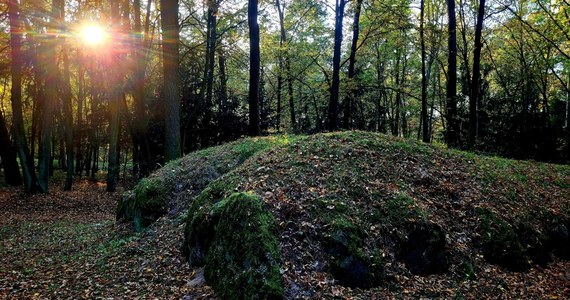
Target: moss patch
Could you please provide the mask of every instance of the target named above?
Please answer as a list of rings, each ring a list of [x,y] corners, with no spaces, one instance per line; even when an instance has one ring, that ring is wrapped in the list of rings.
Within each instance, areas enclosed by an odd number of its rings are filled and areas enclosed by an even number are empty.
[[[368,288],[380,285],[384,277],[384,268],[377,251],[372,251],[371,255],[366,255],[364,247],[364,243],[365,233],[359,225],[357,225],[345,218],[341,217],[332,222],[329,233],[325,238],[325,251],[330,255],[329,263],[330,271],[334,278],[338,280],[341,285],[351,287]]]
[[[480,223],[481,244],[484,256],[489,262],[503,266],[511,270],[520,271],[524,270],[528,268],[528,264],[525,257],[525,251],[513,226],[498,216],[490,210],[486,209],[479,209]]]
[[[207,199],[215,194],[215,188],[202,194],[201,205],[193,205],[189,213],[184,247],[191,264],[195,266],[204,265],[206,279],[213,287],[219,297],[223,299],[271,299],[284,297],[280,271],[281,261],[277,229],[274,218],[263,205],[259,198],[243,193],[235,193],[215,203]]]
[[[143,179],[137,184],[132,192],[128,192],[123,195],[119,201],[117,212],[117,218],[119,219],[124,218],[128,220],[133,220],[138,231],[154,222],[159,217],[163,215],[167,212],[168,198],[168,191],[164,184],[164,181],[158,177],[151,177]]]

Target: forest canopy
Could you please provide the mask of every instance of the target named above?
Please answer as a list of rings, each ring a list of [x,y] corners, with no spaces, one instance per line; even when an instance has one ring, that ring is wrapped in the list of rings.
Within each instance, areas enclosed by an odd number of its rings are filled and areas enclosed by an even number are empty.
[[[2,166],[10,184],[25,184],[26,190],[47,192],[47,180],[55,167],[67,171],[66,189],[71,189],[73,176],[96,176],[105,169],[108,190],[114,190],[121,166],[139,179],[179,155],[248,135],[283,133],[308,134],[317,132],[356,129],[377,132],[514,158],[567,163],[570,157],[570,26],[570,5],[567,0],[460,0],[456,1],[410,0],[246,0],[146,0],[9,0],[0,2],[0,151]]]

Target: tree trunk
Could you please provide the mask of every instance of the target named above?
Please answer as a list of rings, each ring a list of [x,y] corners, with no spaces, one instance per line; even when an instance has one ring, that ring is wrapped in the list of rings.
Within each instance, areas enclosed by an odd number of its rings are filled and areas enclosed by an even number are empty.
[[[48,32],[48,36],[45,41],[46,45],[45,61],[47,73],[55,76],[45,76],[45,97],[43,103],[41,119],[41,126],[42,128],[40,137],[38,170],[39,176],[38,181],[40,192],[45,193],[49,192],[48,184],[51,162],[52,134],[54,107],[58,100],[57,82],[57,78],[56,74],[58,74],[56,49],[58,48],[58,42],[56,38],[58,26],[58,20],[60,17],[61,0],[53,0]]]
[[[64,187],[64,191],[69,191],[72,187],[74,168],[74,154],[73,149],[74,145],[73,140],[73,122],[72,99],[72,95],[70,79],[70,69],[67,45],[64,39],[61,43],[63,47],[62,50],[63,72],[62,77],[63,101],[63,105],[65,129],[65,142],[66,164],[66,179]],[[61,14],[60,12],[59,24],[63,24],[64,20],[64,1],[59,2]]]
[[[289,105],[291,126],[293,130],[293,132],[297,132],[298,129],[297,124],[295,107],[293,91],[293,81],[291,69],[291,61],[286,48],[287,46],[287,37],[285,28],[284,23],[284,7],[281,5],[280,0],[276,0],[276,4],[278,11],[279,20],[280,28],[280,39],[279,43],[280,47],[280,64],[278,78],[278,115],[280,120],[281,108],[280,109],[281,100],[282,76],[281,69],[284,61],[285,69],[287,77],[288,99]]]
[[[16,152],[14,151],[6,125],[5,119],[0,109],[0,156],[4,170],[5,178],[7,183],[12,186],[18,186],[22,184],[22,178],[19,169],[16,157]]]
[[[134,52],[135,61],[134,72],[134,91],[133,91],[135,119],[133,127],[133,158],[134,166],[137,169],[136,176],[143,177],[147,175],[150,171],[149,164],[150,158],[148,140],[146,136],[147,126],[147,120],[145,102],[145,83],[146,59],[145,55],[146,49],[146,43],[141,33],[142,29],[141,18],[141,7],[140,0],[134,0],[133,4],[134,14],[134,30],[136,34]],[[146,23],[144,37],[148,35]]]
[[[217,23],[218,5],[217,0],[208,0],[207,23],[207,41],[205,75],[205,96],[203,108],[204,112],[203,127],[204,125],[204,135],[201,140],[204,142],[203,146],[209,146],[209,140],[212,134],[209,129],[212,117],[212,106],[215,60],[215,54],[217,42]]]
[[[341,48],[343,35],[342,34],[343,27],[344,11],[346,0],[337,0],[335,8],[335,31],[334,42],[333,65],[333,73],[330,91],[329,112],[329,121],[328,128],[331,132],[338,129],[339,92],[340,84],[340,70]]]
[[[250,75],[249,92],[249,134],[252,136],[260,135],[259,94],[260,70],[260,46],[259,27],[257,17],[258,19],[258,0],[248,0],[248,22],[250,42],[250,67],[249,71]]]
[[[353,104],[356,100],[358,89],[355,85],[356,84],[354,80],[355,76],[356,53],[358,44],[359,34],[360,29],[359,24],[360,17],[363,0],[357,0],[356,5],[354,18],[353,23],[353,35],[350,52],[349,59],[348,79],[349,83],[349,91],[344,104],[344,117],[343,124],[344,128],[349,129],[352,127],[351,117]]]
[[[18,3],[15,1],[8,1],[8,12],[10,27],[10,43],[12,63],[11,64],[11,78],[12,82],[11,89],[11,98],[14,132],[18,155],[23,173],[24,184],[26,192],[30,193],[35,191],[36,187],[36,178],[34,168],[34,164],[29,151],[26,139],[25,132],[22,108],[22,71],[23,61],[21,52],[22,36],[22,26],[19,13]]]
[[[446,110],[447,130],[445,135],[448,146],[453,147],[457,147],[459,138],[459,123],[457,117],[457,100],[456,96],[457,82],[457,50],[456,27],[455,0],[447,0],[448,20],[448,69],[446,99],[447,97]]]
[[[420,0],[420,32],[421,54],[421,62],[422,66],[421,75],[422,79],[421,96],[421,117],[422,137],[422,141],[426,143],[430,143],[427,107],[427,90],[426,67],[426,60],[425,37],[425,25],[424,27],[425,19],[425,0]]]
[[[475,34],[475,45],[473,53],[473,73],[471,81],[470,95],[469,100],[469,132],[468,145],[471,149],[475,146],[478,133],[477,132],[478,123],[477,116],[478,104],[480,93],[479,89],[480,73],[480,59],[482,46],[481,39],[484,16],[485,4],[485,0],[480,0],[479,4]]]
[[[120,106],[122,98],[122,77],[120,73],[121,58],[117,53],[116,45],[113,45],[115,49],[113,49],[113,59],[115,64],[115,68],[111,67],[109,69],[111,81],[107,84],[110,88],[109,95],[110,95],[109,102],[109,141],[108,164],[108,170],[106,182],[107,183],[106,190],[113,193],[116,189],[117,179],[120,166],[119,163],[119,144],[118,146],[120,127]],[[117,32],[119,28],[119,5],[117,0],[110,1],[112,6],[111,8],[112,28]]]
[[[162,44],[164,102],[166,107],[165,112],[165,162],[181,157],[180,111],[179,72],[179,35],[178,12],[178,0],[161,0]]]

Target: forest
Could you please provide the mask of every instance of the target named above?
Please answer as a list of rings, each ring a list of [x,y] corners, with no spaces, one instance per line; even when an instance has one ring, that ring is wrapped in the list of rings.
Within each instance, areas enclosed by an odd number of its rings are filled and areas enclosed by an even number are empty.
[[[569,5],[564,1],[371,1],[219,1],[143,1],[10,1],[1,4],[1,129],[2,159],[6,177],[18,185],[17,161],[27,190],[47,191],[47,181],[54,168],[68,170],[67,189],[72,185],[71,177],[91,176],[108,169],[108,190],[114,190],[121,166],[138,179],[180,154],[229,141],[245,135],[284,133],[308,134],[343,129],[367,130],[508,157],[564,163],[569,159],[570,46]]]
[[[13,258],[0,263],[0,298],[91,298],[106,297],[250,299],[355,297],[470,298],[563,298],[570,293],[563,283],[568,277],[570,214],[570,6],[568,0],[103,0],[4,0],[0,2],[0,236],[0,255]],[[533,280],[525,283],[520,274],[532,274]],[[57,278],[60,265],[70,274]],[[36,230],[47,238],[37,240]],[[235,250],[231,242],[245,246]]]

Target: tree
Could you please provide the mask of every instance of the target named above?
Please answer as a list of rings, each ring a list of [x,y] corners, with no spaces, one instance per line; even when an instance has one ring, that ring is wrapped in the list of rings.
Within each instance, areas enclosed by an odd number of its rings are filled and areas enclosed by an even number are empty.
[[[67,166],[66,164],[66,179],[64,187],[64,190],[68,191],[72,188],[74,168],[74,164],[73,121],[73,112],[72,95],[70,79],[70,64],[68,52],[68,46],[64,37],[61,42],[62,52],[63,71],[61,75],[63,108],[65,128],[65,149]],[[58,23],[62,32],[65,18],[65,9],[64,7],[65,1],[63,0],[58,3],[60,5],[59,10]]]
[[[22,179],[17,162],[16,158],[16,154],[12,146],[12,143],[6,125],[5,119],[1,110],[0,111],[0,155],[1,165],[3,166],[4,170],[5,177],[8,184],[14,186],[18,186],[22,184]]]
[[[424,17],[425,13],[425,0],[420,0],[420,27],[421,59],[421,119],[422,137],[422,141],[428,143],[430,142],[429,129],[427,109],[427,90],[426,67],[426,60],[425,37],[425,29],[424,25],[425,19]]]
[[[456,28],[455,0],[447,0],[448,20],[448,65],[446,95],[447,100],[446,103],[446,114],[447,128],[445,136],[447,144],[452,147],[456,147],[458,145],[459,125],[457,119],[457,100],[456,96],[457,82],[457,51]]]
[[[482,44],[481,39],[485,8],[485,0],[479,0],[479,6],[477,16],[477,21],[475,31],[475,44],[473,52],[473,74],[471,80],[469,103],[469,125],[468,146],[471,148],[475,146],[476,140],[478,133],[478,121],[477,114],[480,92],[479,88],[480,84],[480,72],[481,54]]]
[[[358,41],[360,32],[360,19],[361,11],[363,0],[357,0],[355,9],[355,13],[353,23],[353,34],[350,51],[349,60],[348,79],[350,86],[350,90],[345,100],[344,109],[344,127],[350,130],[351,126],[351,116],[353,107],[353,103],[356,99],[358,89],[354,85],[354,81],[356,73],[355,67],[356,63],[356,54],[358,45]]]
[[[178,12],[178,0],[161,0],[162,44],[163,74],[163,94],[165,105],[165,161],[169,161],[181,157],[180,113],[179,71],[179,35]]]
[[[328,117],[328,128],[331,132],[338,129],[339,92],[340,86],[340,69],[341,51],[341,47],[343,36],[343,24],[345,7],[347,0],[336,0],[335,13],[335,30],[334,37],[333,70],[332,81],[330,89],[330,95]]]
[[[248,0],[248,22],[250,42],[249,92],[249,134],[252,136],[260,135],[260,122],[259,99],[260,69],[260,45],[258,17],[258,0]]]
[[[111,47],[111,61],[115,67],[109,66],[109,74],[110,82],[108,83],[109,89],[109,136],[108,169],[106,184],[107,182],[106,190],[113,193],[116,189],[117,180],[119,171],[119,146],[120,124],[120,104],[122,100],[122,96],[123,92],[122,87],[121,65],[122,58],[118,50],[120,46],[115,43]],[[111,24],[112,32],[118,35],[120,33],[119,26],[119,4],[118,0],[111,0]]]
[[[282,80],[282,69],[284,59],[285,70],[287,77],[288,96],[289,102],[291,125],[295,133],[297,130],[297,124],[294,100],[293,91],[293,77],[291,69],[291,63],[289,53],[287,50],[288,44],[284,20],[284,6],[281,5],[280,0],[276,0],[276,5],[278,10],[280,33],[279,48],[280,46],[279,62],[277,95],[278,99],[278,122],[280,122],[280,115]]]
[[[11,89],[11,101],[12,107],[14,132],[18,154],[22,170],[25,188],[26,192],[30,193],[35,191],[37,187],[36,178],[33,162],[29,150],[25,133],[22,106],[22,74],[23,58],[21,52],[22,37],[23,27],[19,11],[19,3],[15,1],[8,1],[8,11],[10,31],[11,65],[11,78],[12,82]]]
[[[45,193],[49,192],[49,179],[51,164],[51,156],[53,124],[53,116],[55,109],[56,102],[59,100],[57,86],[58,71],[57,64],[57,56],[58,42],[57,38],[58,28],[58,20],[61,14],[60,10],[63,6],[60,2],[64,0],[53,0],[50,15],[50,22],[48,28],[48,34],[44,41],[46,53],[45,54],[46,68],[45,72],[50,75],[44,77],[45,85],[45,96],[42,107],[41,124],[41,131],[39,147],[38,168],[38,183],[40,192]]]

